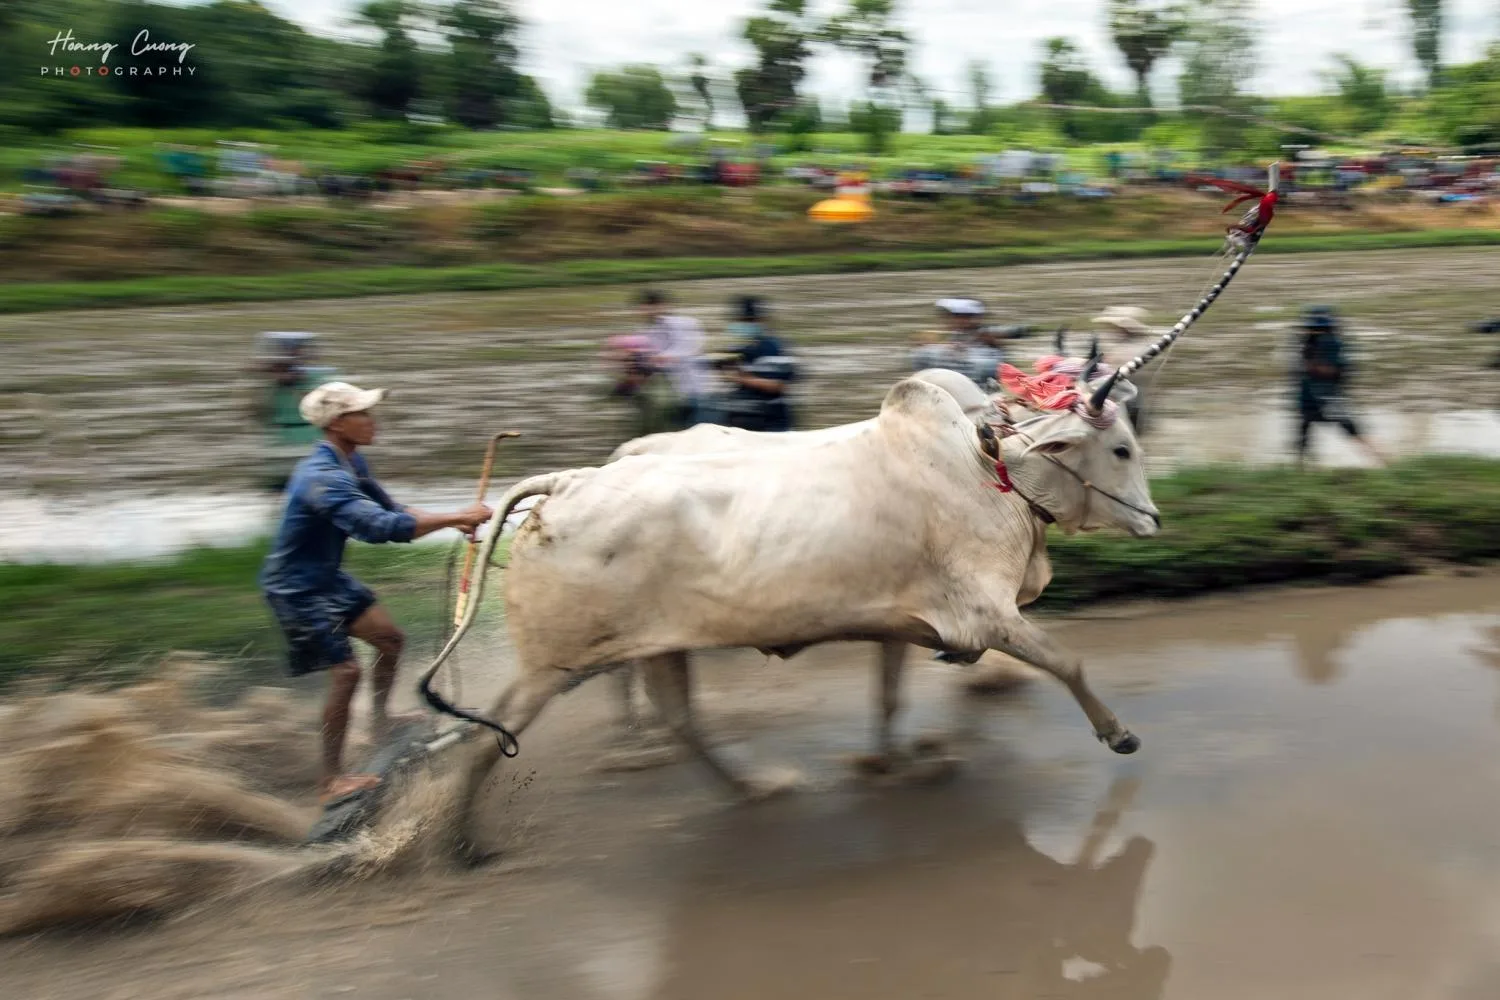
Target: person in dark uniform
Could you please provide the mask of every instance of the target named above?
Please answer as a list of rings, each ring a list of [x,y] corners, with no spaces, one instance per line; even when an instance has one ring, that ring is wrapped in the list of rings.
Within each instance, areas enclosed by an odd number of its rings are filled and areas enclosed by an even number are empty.
[[[1336,424],[1359,443],[1376,464],[1386,465],[1385,457],[1363,436],[1347,405],[1345,390],[1349,366],[1335,312],[1328,306],[1310,306],[1304,312],[1296,355],[1298,422],[1296,437],[1296,452],[1298,465],[1305,463],[1311,426],[1320,423]]]
[[[735,345],[724,357],[721,363],[733,387],[725,403],[725,425],[749,430],[778,432],[792,430],[794,422],[792,408],[787,395],[788,387],[797,377],[796,363],[784,350],[780,340],[770,332],[763,302],[756,296],[742,296],[736,301],[729,331],[735,338]]]

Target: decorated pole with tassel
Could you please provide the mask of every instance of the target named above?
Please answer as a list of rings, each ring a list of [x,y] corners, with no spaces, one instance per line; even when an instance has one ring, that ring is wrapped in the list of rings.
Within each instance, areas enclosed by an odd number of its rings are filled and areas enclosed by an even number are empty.
[[[1088,405],[1091,411],[1100,411],[1118,380],[1129,377],[1168,349],[1201,317],[1223,292],[1255,250],[1271,219],[1278,192],[1279,180],[1279,164],[1272,163],[1268,173],[1268,191],[1253,191],[1261,200],[1236,227],[1231,227],[1228,235],[1229,245],[1236,251],[1225,272],[1195,305],[1165,334],[1154,342],[1142,353],[1124,364],[1109,376],[1092,395]]]

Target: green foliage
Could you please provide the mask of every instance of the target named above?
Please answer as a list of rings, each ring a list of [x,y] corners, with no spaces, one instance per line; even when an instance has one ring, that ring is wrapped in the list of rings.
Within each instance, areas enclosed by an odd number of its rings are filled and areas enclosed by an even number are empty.
[[[752,132],[767,131],[784,112],[799,105],[798,88],[806,73],[805,63],[811,55],[811,43],[818,29],[810,18],[805,0],[768,0],[763,12],[744,21],[740,35],[756,50],[756,63],[735,73],[735,87]]]
[[[417,47],[408,30],[413,13],[406,0],[369,0],[360,10],[360,17],[367,24],[384,33],[375,58],[365,69],[363,93],[377,113],[389,116],[403,116],[421,90],[421,65]]]
[[[868,101],[851,104],[849,122],[852,129],[863,137],[866,151],[872,155],[882,155],[888,151],[891,136],[899,131],[902,117],[900,109]]]
[[[448,91],[449,116],[467,127],[488,128],[507,120],[507,101],[519,94],[522,78],[513,66],[519,54],[514,40],[521,23],[503,0],[456,0],[440,14],[439,23],[446,31],[452,53]]]
[[[1427,74],[1429,88],[1439,86],[1441,70],[1441,48],[1443,25],[1443,0],[1406,0],[1406,8],[1412,24],[1412,47],[1414,56]]]
[[[1336,470],[1301,472],[1230,467],[1189,471],[1152,482],[1153,497],[1165,514],[1163,532],[1151,539],[1129,542],[1097,534],[1057,539],[1049,545],[1055,578],[1038,605],[1058,607],[1118,597],[1140,598],[1189,596],[1207,590],[1307,580],[1350,582],[1416,571],[1435,560],[1469,563],[1500,557],[1500,463],[1480,459],[1433,457],[1403,462],[1386,471]]]
[[[1346,54],[1338,54],[1334,58],[1338,68],[1326,76],[1334,86],[1346,114],[1346,130],[1361,134],[1382,128],[1390,118],[1392,103],[1387,92],[1385,71],[1361,64]]]
[[[1181,6],[1176,4],[1161,8],[1148,7],[1144,0],[1110,0],[1108,11],[1109,27],[1112,39],[1137,81],[1137,99],[1144,108],[1152,105],[1148,79],[1154,67],[1186,33],[1188,25],[1186,14]]]
[[[1087,66],[1078,47],[1069,39],[1054,36],[1043,43],[1044,56],[1040,66],[1040,83],[1043,97],[1048,103],[1111,107],[1129,106],[1127,102],[1113,95]],[[1086,142],[1114,142],[1132,140],[1139,134],[1140,122],[1136,116],[1085,111],[1054,110],[1050,118],[1060,133],[1070,140]]]
[[[596,72],[592,78],[585,96],[590,106],[606,111],[607,122],[611,127],[625,129],[668,129],[677,113],[677,102],[659,70],[649,65],[633,65],[614,71]]]
[[[1241,115],[1251,109],[1251,102],[1246,89],[1256,69],[1256,29],[1252,14],[1252,0],[1194,0],[1183,43],[1185,50],[1183,70],[1179,80],[1180,99],[1184,105],[1210,106]],[[1243,149],[1248,126],[1244,120],[1231,115],[1203,113],[1195,115],[1200,124],[1204,154],[1216,158],[1225,151]]]

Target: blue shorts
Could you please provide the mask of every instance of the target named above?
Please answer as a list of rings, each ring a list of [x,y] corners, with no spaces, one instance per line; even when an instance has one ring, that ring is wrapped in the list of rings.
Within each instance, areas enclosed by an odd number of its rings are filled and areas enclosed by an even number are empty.
[[[329,591],[312,594],[289,595],[268,593],[264,595],[282,631],[288,645],[288,667],[291,677],[301,676],[355,660],[347,628],[377,602],[375,593],[351,578],[345,578]]]

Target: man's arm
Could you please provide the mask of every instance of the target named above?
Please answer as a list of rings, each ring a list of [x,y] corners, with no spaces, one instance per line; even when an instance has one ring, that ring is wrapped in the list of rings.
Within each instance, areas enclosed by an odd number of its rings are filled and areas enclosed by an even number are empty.
[[[351,537],[367,543],[408,542],[448,527],[472,530],[487,519],[491,512],[482,505],[475,505],[462,511],[450,514],[413,513],[405,510],[388,510],[368,497],[350,474],[339,472],[326,477],[313,486],[309,499],[314,508]]]

